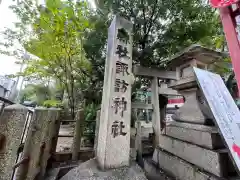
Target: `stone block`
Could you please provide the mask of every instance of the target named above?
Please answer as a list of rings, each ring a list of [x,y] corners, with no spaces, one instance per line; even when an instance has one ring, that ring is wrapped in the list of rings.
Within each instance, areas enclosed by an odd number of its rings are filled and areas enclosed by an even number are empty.
[[[173,119],[177,121],[190,123],[199,124],[205,124],[212,123],[212,121],[210,121],[208,117],[207,118],[203,112],[202,113],[201,105],[198,98],[199,97],[199,93],[198,88],[190,88],[192,89],[180,90],[179,93],[181,94],[185,97],[185,101],[184,105],[180,107],[177,111],[172,117]]]
[[[82,126],[84,122],[84,112],[83,110],[79,110],[76,115],[75,120],[76,118],[76,123],[74,133],[72,148],[72,160],[76,161],[77,159],[78,161],[78,154],[80,150],[80,148],[82,136],[83,132],[82,134],[83,129]]]
[[[153,162],[169,174],[177,179],[182,180],[218,180],[222,179],[201,171],[193,165],[185,161],[180,159],[175,156],[171,155],[168,153],[164,152],[159,149],[155,149],[153,156]]]
[[[50,108],[49,107],[47,116],[43,124],[41,139],[41,140],[44,145],[43,152],[42,150],[42,155],[40,161],[40,172],[39,176],[43,178],[45,174],[48,161],[51,155],[52,145],[53,141],[54,131],[56,125],[56,121],[58,120],[60,112],[60,109],[54,108]]]
[[[47,162],[50,156],[52,142],[55,129],[55,123],[57,120],[59,115],[59,111],[60,110],[56,109],[36,108],[34,112],[33,118],[31,122],[25,143],[23,151],[22,158],[27,158],[30,160],[26,163],[20,165],[16,174],[16,180],[20,180],[24,179],[29,180],[35,179],[37,175],[40,180],[45,175],[45,171],[47,164]]]
[[[19,146],[20,146],[22,140],[22,136],[27,115],[28,109],[25,107],[19,104],[15,104],[5,107],[5,108],[0,119],[0,179],[2,180],[6,180],[11,179],[13,172],[13,166],[15,165],[18,155]]]
[[[224,148],[224,144],[218,131],[216,127],[212,127],[203,125],[184,123],[182,123],[174,121],[169,124],[166,128],[166,135],[170,136],[177,139],[192,143],[206,148],[213,149],[217,149]]]
[[[213,174],[220,177],[226,176],[228,174],[228,170],[227,163],[221,163],[224,162],[228,162],[229,160],[227,152],[219,152],[202,148],[202,147],[198,146],[178,140],[165,136],[161,136],[160,138],[160,142],[159,147],[184,160],[190,163],[195,165],[201,169],[205,169],[204,170]]]

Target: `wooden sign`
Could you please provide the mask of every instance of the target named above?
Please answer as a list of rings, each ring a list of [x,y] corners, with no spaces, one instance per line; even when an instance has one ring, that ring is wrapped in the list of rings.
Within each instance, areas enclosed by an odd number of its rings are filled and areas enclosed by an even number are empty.
[[[220,8],[224,7],[229,6],[232,4],[236,3],[240,0],[210,0],[211,6],[215,8]]]
[[[222,79],[219,75],[203,70],[197,68],[193,68],[195,73],[200,87],[204,95],[213,115],[215,119],[215,124],[219,127],[221,135],[225,141],[231,155],[234,161],[237,168],[238,172],[240,172],[240,112],[228,90],[225,85]]]

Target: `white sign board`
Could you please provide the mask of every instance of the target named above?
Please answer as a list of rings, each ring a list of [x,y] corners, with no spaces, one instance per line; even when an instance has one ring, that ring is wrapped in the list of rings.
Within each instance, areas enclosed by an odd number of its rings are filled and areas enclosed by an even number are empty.
[[[218,125],[220,132],[226,143],[234,161],[239,173],[240,171],[240,112],[228,90],[225,85],[222,79],[219,75],[203,70],[197,68],[193,68],[195,73],[200,87],[202,91],[215,118],[216,125]]]

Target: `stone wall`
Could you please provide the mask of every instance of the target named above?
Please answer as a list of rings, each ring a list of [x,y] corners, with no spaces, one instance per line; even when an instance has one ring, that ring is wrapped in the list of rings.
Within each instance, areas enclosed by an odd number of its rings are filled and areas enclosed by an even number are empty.
[[[1,117],[0,118],[0,137],[1,135],[0,142],[0,179],[5,180],[9,180],[12,178],[13,172],[13,167],[16,161],[18,154],[18,150],[21,143],[21,136],[23,132],[24,128],[25,121],[27,116],[28,109],[22,105],[16,104],[15,105],[11,105],[6,107]]]
[[[21,158],[22,160],[27,159],[27,161],[21,164],[18,169],[16,175],[16,180],[32,180],[36,178],[43,179],[45,174],[48,161],[51,156],[53,141],[55,138],[54,136],[56,135],[55,131],[59,117],[60,112],[59,109],[36,108],[33,117],[27,137],[24,147],[22,156]]]
[[[41,108],[35,109],[33,115],[29,116],[29,110],[24,106],[17,104],[16,104],[5,107],[1,116],[0,117],[0,180],[9,180],[13,179],[20,180],[32,180],[36,178],[43,179],[45,174],[48,161],[51,156],[54,149],[55,140],[58,135],[59,127],[59,120],[60,110],[53,108],[45,109],[47,108]]]

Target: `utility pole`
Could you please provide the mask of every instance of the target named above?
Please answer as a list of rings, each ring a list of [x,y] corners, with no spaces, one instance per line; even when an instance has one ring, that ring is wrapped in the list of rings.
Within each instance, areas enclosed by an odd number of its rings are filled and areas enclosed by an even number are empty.
[[[22,55],[22,60],[20,68],[20,73],[24,72],[23,71],[24,63],[27,59],[28,61],[30,57],[29,54],[28,55],[26,50],[23,56]],[[20,99],[19,100],[20,96],[20,93],[23,87],[24,80],[24,76],[23,78],[17,95],[16,101],[17,100],[18,103]],[[17,85],[18,86],[20,79],[19,75],[17,79],[16,87],[17,89]]]

